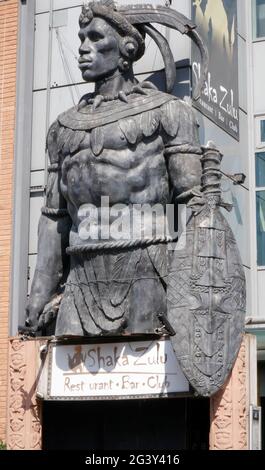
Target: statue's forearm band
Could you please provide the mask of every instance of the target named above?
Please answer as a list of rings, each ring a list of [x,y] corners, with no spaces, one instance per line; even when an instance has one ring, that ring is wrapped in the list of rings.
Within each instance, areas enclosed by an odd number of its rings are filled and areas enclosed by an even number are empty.
[[[53,217],[61,218],[67,216],[69,216],[68,210],[66,209],[59,209],[49,208],[45,206],[41,210],[42,215]]]
[[[47,170],[49,173],[54,172],[56,172],[60,170],[61,169],[58,163],[54,163],[50,165],[49,165]]]
[[[196,154],[200,155],[202,154],[202,150],[201,147],[197,146],[194,146],[190,144],[184,144],[182,145],[170,146],[165,149],[165,156],[168,156],[178,154]]]

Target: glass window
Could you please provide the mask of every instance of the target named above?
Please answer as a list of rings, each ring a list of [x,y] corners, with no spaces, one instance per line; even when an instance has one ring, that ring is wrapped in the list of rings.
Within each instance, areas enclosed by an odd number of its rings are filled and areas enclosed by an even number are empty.
[[[256,5],[256,19],[255,17],[256,25],[256,36],[257,38],[261,37],[265,37],[265,0],[254,0]]]
[[[257,222],[257,247],[258,251],[257,256],[257,264],[260,266],[265,266],[265,191],[257,191],[256,196],[256,200]]]
[[[265,142],[265,120],[263,119],[261,120],[260,121],[260,142]]]
[[[255,167],[256,165],[256,186],[259,187],[265,187],[265,152],[259,152],[257,153],[256,154],[256,162]]]

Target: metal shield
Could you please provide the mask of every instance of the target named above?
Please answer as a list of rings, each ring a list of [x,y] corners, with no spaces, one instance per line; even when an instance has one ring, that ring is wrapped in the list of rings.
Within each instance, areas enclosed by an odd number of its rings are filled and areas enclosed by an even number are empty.
[[[204,396],[211,396],[223,385],[230,372],[238,353],[242,338],[244,327],[246,300],[246,285],[244,271],[239,252],[233,233],[220,209],[207,204],[199,215],[193,215],[175,249],[170,255],[168,285],[168,319],[176,334],[171,338],[175,352],[185,375],[198,394]]]

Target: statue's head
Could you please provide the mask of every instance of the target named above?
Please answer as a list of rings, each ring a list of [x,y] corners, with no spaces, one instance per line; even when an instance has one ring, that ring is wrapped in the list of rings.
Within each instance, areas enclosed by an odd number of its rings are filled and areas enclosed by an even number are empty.
[[[139,30],[128,22],[124,17],[115,10],[114,2],[111,0],[100,0],[102,1],[92,2],[83,6],[79,21],[80,28],[79,35],[81,42],[80,51],[79,66],[84,80],[88,82],[93,82],[107,77],[117,70],[124,73],[132,67],[133,62],[142,57],[145,49],[144,34],[141,34]]]
[[[117,70],[123,73],[131,69],[133,63],[143,56],[145,49],[145,34],[149,35],[157,45],[165,62],[166,82],[166,88],[169,93],[173,90],[176,78],[176,68],[173,55],[167,40],[152,24],[157,23],[173,29],[190,37],[199,48],[202,60],[201,75],[193,96],[198,99],[206,77],[208,62],[208,53],[199,35],[196,31],[196,25],[183,15],[168,7],[149,4],[122,5],[116,6],[113,0],[99,0],[87,3],[82,7],[82,11],[79,19],[80,29],[79,35],[81,40],[79,64],[84,80],[91,83],[111,75]]]

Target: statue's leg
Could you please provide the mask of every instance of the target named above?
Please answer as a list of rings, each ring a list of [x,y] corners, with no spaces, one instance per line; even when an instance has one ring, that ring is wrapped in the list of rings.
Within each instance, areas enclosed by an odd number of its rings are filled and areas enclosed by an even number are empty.
[[[84,331],[82,327],[78,313],[73,301],[73,294],[69,291],[64,293],[63,299],[59,310],[56,325],[56,333],[55,331],[56,336],[70,335],[79,336],[84,336]]]
[[[77,261],[75,257],[71,257],[71,267],[70,272],[68,276],[62,300],[59,310],[56,323],[56,328],[55,335],[58,336],[69,335],[80,336],[84,336],[85,334],[84,330],[81,323],[79,312],[79,306],[76,301],[77,292],[75,291],[79,289],[77,282],[76,275],[76,267]]]
[[[128,282],[125,282],[125,288],[120,282],[112,282],[111,272],[112,260],[113,255],[100,253],[86,253],[78,255],[71,256],[71,268],[63,298],[58,315],[56,330],[56,335],[84,335],[95,336],[113,334],[118,334],[123,328],[126,307],[127,303],[125,300],[129,287]],[[126,266],[126,262],[122,259],[122,265]]]
[[[141,259],[134,277],[135,277],[130,290],[129,301],[129,315],[128,326],[126,329],[129,333],[140,334],[155,333],[157,328],[162,327],[158,317],[161,314],[166,315],[166,291],[162,281],[159,276],[150,258],[146,249],[143,249]]]

